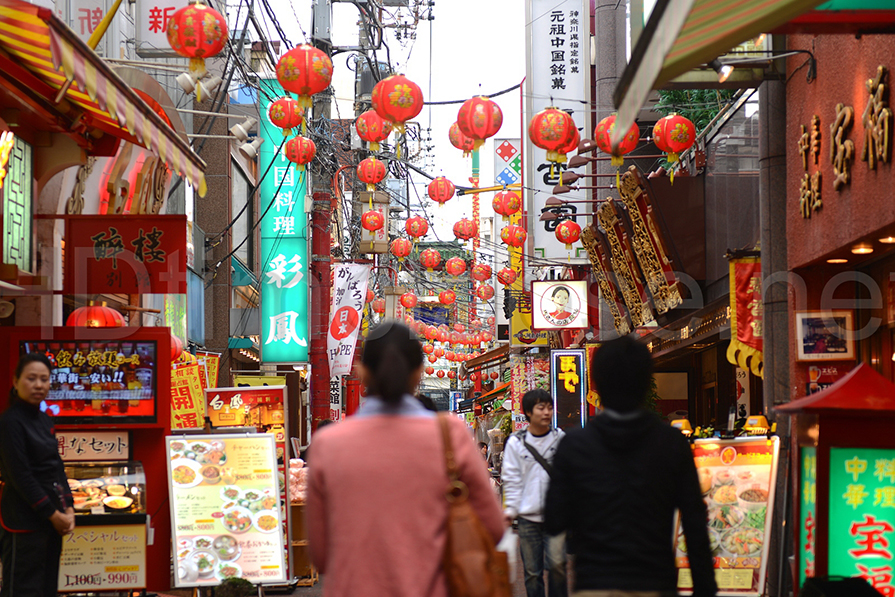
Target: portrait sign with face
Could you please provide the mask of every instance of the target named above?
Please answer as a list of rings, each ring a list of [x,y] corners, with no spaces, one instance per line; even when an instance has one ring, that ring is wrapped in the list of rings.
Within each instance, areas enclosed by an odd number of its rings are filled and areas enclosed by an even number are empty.
[[[587,309],[587,281],[545,281],[532,283],[533,303],[533,328],[537,330],[571,329],[588,328]]]

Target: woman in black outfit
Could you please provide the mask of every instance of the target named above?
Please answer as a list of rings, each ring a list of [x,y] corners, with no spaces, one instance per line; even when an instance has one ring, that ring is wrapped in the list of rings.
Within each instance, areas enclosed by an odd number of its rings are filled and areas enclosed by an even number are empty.
[[[52,419],[39,408],[49,391],[52,366],[46,355],[36,353],[23,355],[17,366],[9,406],[0,418],[0,474],[3,482],[0,486],[0,560],[2,564],[2,587],[0,597],[56,597],[58,575],[63,536],[74,531],[75,524],[72,497],[54,436]]]

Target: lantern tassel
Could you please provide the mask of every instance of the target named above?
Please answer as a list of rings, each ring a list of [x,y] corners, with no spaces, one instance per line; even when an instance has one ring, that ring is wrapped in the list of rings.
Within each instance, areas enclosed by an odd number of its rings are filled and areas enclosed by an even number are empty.
[[[670,180],[670,184],[673,185],[674,179],[675,168],[673,166],[670,170],[670,174],[669,176]]]
[[[619,189],[620,187],[620,178],[619,169],[617,169],[616,172],[616,189]]]
[[[375,185],[373,184],[368,183],[366,186],[367,191],[371,193],[375,192]],[[370,200],[371,208],[372,206],[372,194]]]
[[[372,210],[373,208],[373,204],[372,197],[373,199],[373,194],[371,193],[369,197],[369,209]]]

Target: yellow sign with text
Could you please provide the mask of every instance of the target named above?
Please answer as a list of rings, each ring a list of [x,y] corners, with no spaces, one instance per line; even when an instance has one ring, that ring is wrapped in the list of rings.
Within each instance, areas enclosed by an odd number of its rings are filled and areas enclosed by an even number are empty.
[[[72,534],[65,537],[60,562],[58,592],[74,592],[81,593],[146,588],[146,524],[125,525],[77,526]]]

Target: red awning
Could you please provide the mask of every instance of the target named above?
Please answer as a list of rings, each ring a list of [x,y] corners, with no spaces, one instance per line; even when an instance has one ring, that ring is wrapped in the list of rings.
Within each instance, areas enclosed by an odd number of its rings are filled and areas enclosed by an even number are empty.
[[[864,412],[871,411],[881,414],[887,411],[895,417],[895,385],[877,372],[869,365],[862,363],[844,377],[829,387],[821,391],[775,408],[775,412],[788,414],[809,413],[814,414],[828,412],[843,414],[849,412]]]

